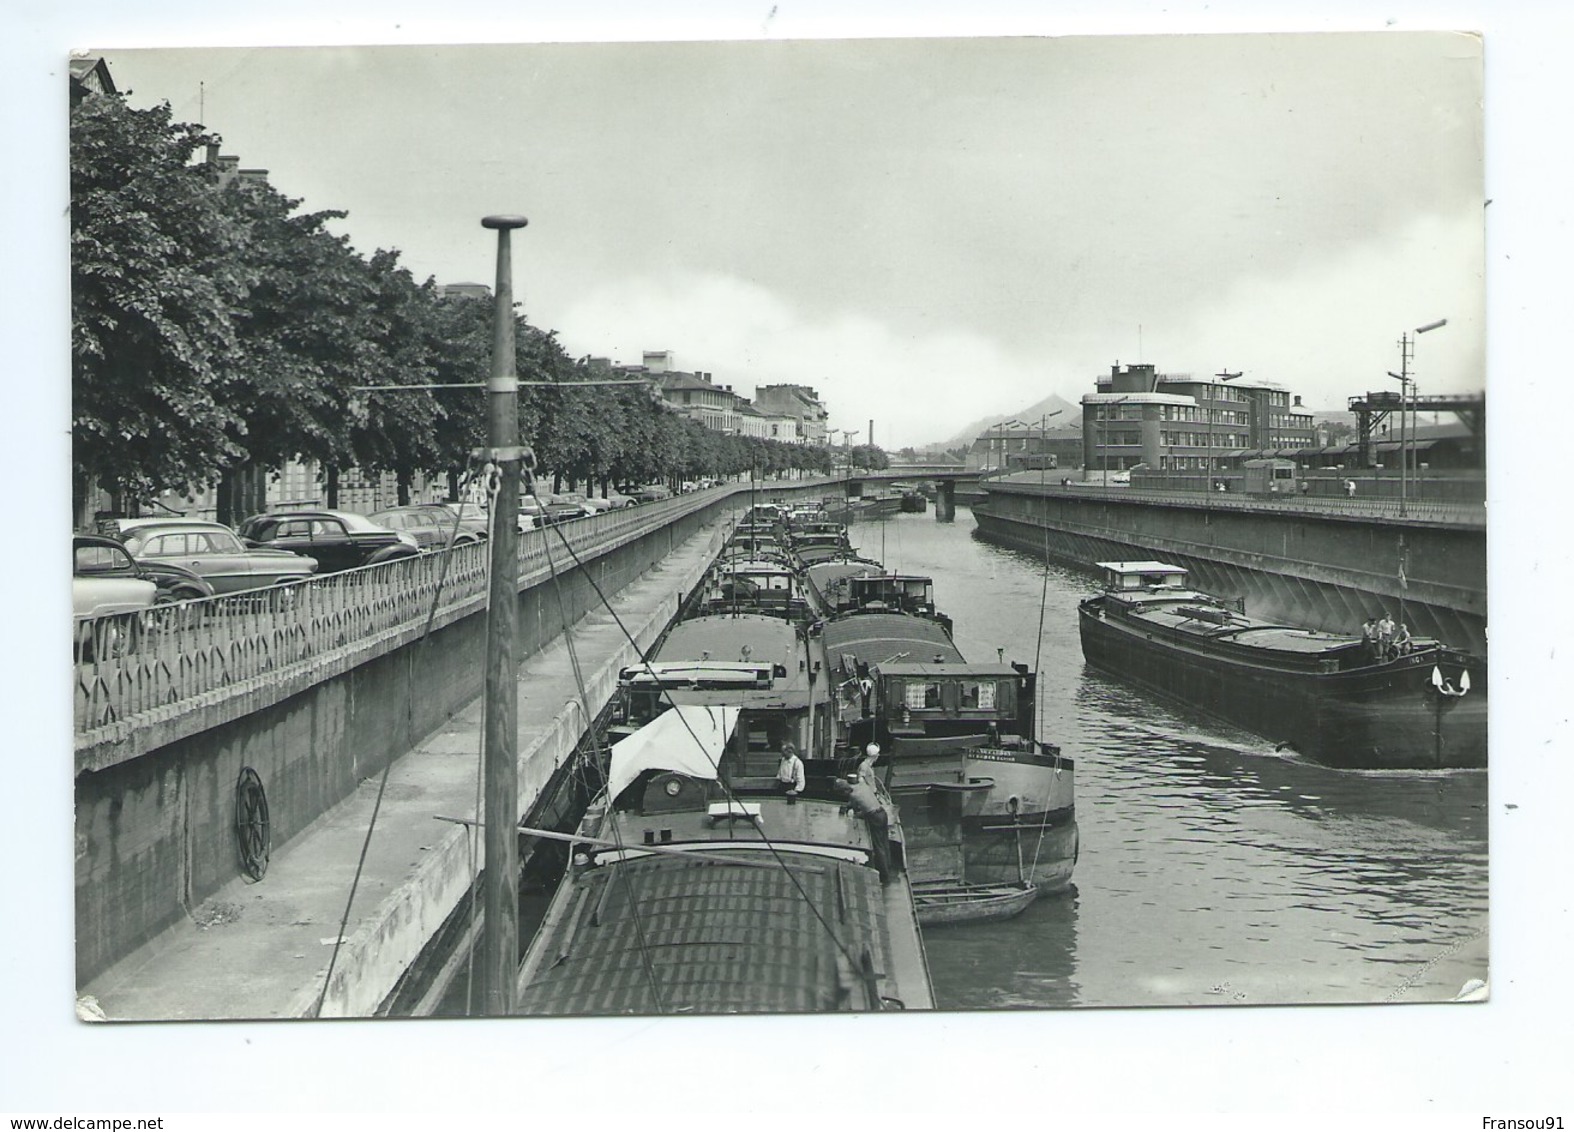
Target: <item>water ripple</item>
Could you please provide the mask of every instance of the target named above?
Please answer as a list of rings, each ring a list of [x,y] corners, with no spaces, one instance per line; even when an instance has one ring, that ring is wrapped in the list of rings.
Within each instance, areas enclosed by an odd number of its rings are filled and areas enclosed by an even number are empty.
[[[974,658],[1040,659],[1041,734],[1075,760],[1082,847],[1074,892],[1038,901],[1017,918],[1000,924],[930,931],[925,941],[940,1003],[949,1009],[1446,1000],[1470,977],[1486,978],[1487,847],[1486,774],[1479,771],[1349,771],[1322,767],[1199,712],[1162,700],[1084,667],[1077,634],[1076,603],[1097,588],[1092,574],[1050,566],[1042,642],[1036,636],[1044,567],[1031,556],[973,538],[971,517],[963,510],[953,525],[915,514],[888,521],[887,546],[900,546],[900,568],[934,576],[937,601],[955,620],[958,647]],[[870,523],[853,540],[878,548],[881,533]]]

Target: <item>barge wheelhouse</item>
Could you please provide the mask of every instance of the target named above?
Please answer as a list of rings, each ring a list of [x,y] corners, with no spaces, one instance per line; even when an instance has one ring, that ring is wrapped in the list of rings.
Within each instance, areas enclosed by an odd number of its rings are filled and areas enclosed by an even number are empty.
[[[1054,746],[1035,739],[1035,675],[1023,664],[969,662],[951,640],[951,620],[934,607],[932,580],[919,575],[848,574],[828,579],[822,591],[833,599],[822,634],[837,686],[838,742],[854,753],[878,744],[886,783],[904,807],[915,879],[935,885],[1019,884],[1050,893],[1068,888],[1078,851],[1073,764]]]

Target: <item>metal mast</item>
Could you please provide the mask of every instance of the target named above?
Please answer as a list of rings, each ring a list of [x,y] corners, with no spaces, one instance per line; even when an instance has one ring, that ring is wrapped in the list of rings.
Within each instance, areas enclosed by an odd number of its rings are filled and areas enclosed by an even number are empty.
[[[513,1013],[518,973],[518,841],[517,694],[515,648],[518,594],[518,500],[524,452],[519,445],[510,233],[528,223],[522,215],[485,216],[482,226],[498,231],[492,370],[488,383],[488,458],[497,473],[497,489],[491,501],[490,570],[486,652],[484,722],[484,858],[480,986],[482,1013],[493,1016]]]

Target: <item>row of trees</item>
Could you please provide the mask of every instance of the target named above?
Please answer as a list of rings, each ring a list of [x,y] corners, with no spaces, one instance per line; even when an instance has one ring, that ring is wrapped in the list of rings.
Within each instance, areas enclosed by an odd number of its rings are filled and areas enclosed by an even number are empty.
[[[363,256],[327,227],[342,211],[298,212],[299,204],[262,180],[221,176],[215,163],[195,160],[200,150],[216,153],[218,138],[197,125],[174,122],[168,104],[137,111],[116,94],[84,98],[71,111],[74,498],[79,510],[91,486],[109,490],[121,511],[167,491],[189,492],[219,483],[221,516],[270,470],[292,459],[312,460],[325,469],[331,505],[341,467],[396,474],[403,503],[415,474],[444,475],[454,489],[485,437],[485,392],[475,387],[490,371],[493,305],[489,299],[442,297],[433,279],[417,282],[392,250]],[[525,387],[519,399],[521,434],[555,482],[608,484],[831,469],[825,448],[718,434],[670,411],[645,387],[574,387],[594,376],[588,359],[569,359],[555,335],[516,318],[516,364],[520,379],[560,383],[555,388]],[[365,386],[408,385],[408,390],[366,392]]]
[[[862,444],[839,451],[834,461],[840,465],[875,471],[889,468],[889,458],[885,452],[876,445]]]

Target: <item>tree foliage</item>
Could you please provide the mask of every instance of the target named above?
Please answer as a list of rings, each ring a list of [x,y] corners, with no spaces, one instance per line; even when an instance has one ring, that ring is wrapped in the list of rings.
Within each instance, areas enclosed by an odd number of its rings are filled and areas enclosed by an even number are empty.
[[[853,447],[849,450],[848,457],[852,466],[872,471],[884,470],[889,467],[889,459],[886,453],[876,445],[862,444]]]
[[[235,437],[243,427],[230,382],[241,356],[235,317],[247,297],[252,275],[242,251],[243,234],[219,206],[211,173],[190,158],[211,139],[196,126],[172,124],[168,106],[133,112],[119,98],[85,98],[71,113],[71,250],[73,353],[73,459],[77,478],[93,477],[121,492],[142,496],[167,487],[185,488],[211,478],[218,468],[244,454]]]
[[[488,299],[443,297],[431,279],[418,283],[390,249],[364,256],[328,227],[343,211],[298,212],[300,204],[259,179],[221,178],[214,164],[193,160],[219,139],[194,125],[173,122],[168,104],[137,111],[113,94],[82,99],[72,110],[73,461],[77,483],[95,480],[132,501],[236,478],[254,483],[257,471],[295,459],[313,460],[330,472],[348,466],[396,473],[402,495],[416,474],[447,474],[454,483],[486,439],[487,394],[480,388],[491,368],[493,303]],[[602,489],[621,484],[830,470],[825,448],[716,433],[674,412],[643,386],[586,385],[616,372],[569,357],[555,335],[515,316],[516,370],[527,385],[519,396],[520,434],[555,489],[565,483]]]
[[[250,460],[275,465],[292,458],[314,459],[327,464],[348,464],[352,459],[348,391],[378,375],[367,330],[373,290],[366,266],[344,239],[328,232],[325,222],[345,216],[341,211],[293,215],[300,202],[285,197],[263,182],[236,181],[225,190],[220,201],[245,232],[243,251],[252,268],[252,282],[245,304],[236,314],[235,325],[244,359],[231,385],[242,424],[237,440]]]

